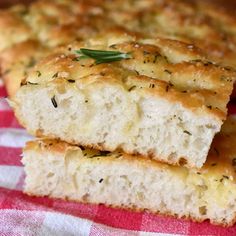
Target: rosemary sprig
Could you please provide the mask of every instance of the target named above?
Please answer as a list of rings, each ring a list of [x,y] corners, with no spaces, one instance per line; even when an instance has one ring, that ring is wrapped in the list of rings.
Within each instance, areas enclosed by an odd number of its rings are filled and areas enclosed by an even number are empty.
[[[75,59],[79,61],[79,60],[91,58],[94,59],[96,64],[106,63],[115,61],[119,61],[124,59],[128,59],[132,58],[131,54],[129,53],[125,53],[117,51],[111,51],[99,50],[95,50],[83,48],[82,48],[79,50],[74,51],[79,55],[79,56]]]

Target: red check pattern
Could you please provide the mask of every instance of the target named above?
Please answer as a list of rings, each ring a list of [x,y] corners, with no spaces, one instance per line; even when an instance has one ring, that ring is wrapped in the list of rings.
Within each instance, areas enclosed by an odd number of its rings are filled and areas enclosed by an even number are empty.
[[[4,97],[6,94],[4,87],[0,85],[0,234],[5,236],[12,235],[78,235],[112,236],[161,235],[222,235],[227,236],[236,235],[236,226],[229,228],[224,228],[217,226],[210,225],[209,222],[199,223],[194,223],[190,221],[178,220],[171,217],[159,216],[147,213],[136,213],[129,211],[109,208],[102,205],[93,205],[69,202],[41,197],[30,197],[22,193],[22,189],[24,181],[24,175],[23,168],[21,164],[21,149],[25,142],[30,138],[16,120]],[[236,114],[236,105],[231,104],[229,107],[231,113]]]

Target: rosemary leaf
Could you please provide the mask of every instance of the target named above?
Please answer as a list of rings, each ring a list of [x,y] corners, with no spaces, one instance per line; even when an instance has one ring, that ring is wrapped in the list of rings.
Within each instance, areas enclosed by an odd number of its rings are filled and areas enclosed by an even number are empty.
[[[113,51],[95,50],[82,48],[79,50],[74,51],[80,56],[76,59],[79,60],[91,58],[94,59],[96,64],[106,63],[115,61],[119,61],[123,59],[128,59],[132,58],[130,53],[125,53],[117,51]]]

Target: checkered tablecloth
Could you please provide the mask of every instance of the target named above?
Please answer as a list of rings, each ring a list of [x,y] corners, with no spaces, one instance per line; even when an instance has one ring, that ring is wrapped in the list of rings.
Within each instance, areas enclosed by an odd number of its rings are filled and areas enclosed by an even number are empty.
[[[102,205],[93,205],[70,202],[45,198],[30,197],[22,193],[22,189],[24,182],[24,174],[21,162],[21,149],[25,142],[31,138],[17,122],[12,111],[3,97],[7,95],[2,85],[0,84],[0,124],[0,236],[17,235],[40,235],[44,236],[51,235],[63,235],[67,236],[74,235],[93,235],[98,236],[109,235],[113,236],[156,235],[221,235],[225,236],[232,235],[236,235],[236,227],[226,228],[211,225],[207,222],[201,223],[195,223],[183,220],[177,220],[170,217],[159,216],[147,213],[136,213],[128,211],[108,208]],[[231,112],[235,112],[234,106],[231,106]]]

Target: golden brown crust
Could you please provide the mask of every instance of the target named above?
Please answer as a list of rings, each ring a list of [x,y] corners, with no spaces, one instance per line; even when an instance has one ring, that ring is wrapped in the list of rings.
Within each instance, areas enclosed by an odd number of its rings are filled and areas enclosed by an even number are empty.
[[[18,89],[22,81],[27,75],[29,71],[37,62],[41,58],[47,55],[51,51],[47,48],[44,48],[38,41],[34,40],[28,40],[14,45],[10,48],[3,50],[0,56],[0,64],[1,72],[3,76],[6,88],[9,96],[14,95]]]
[[[138,32],[142,37],[151,38],[161,37],[178,40],[196,45],[204,51],[208,58],[221,64],[227,66],[236,66],[236,17],[225,12],[211,4],[206,5],[203,1],[196,1],[193,3],[184,0],[180,1],[172,1],[168,0],[160,1],[151,0],[131,1],[125,1],[116,0],[111,2],[109,1],[78,1],[72,0],[63,2],[59,1],[50,2],[45,0],[40,0],[33,3],[28,7],[18,6],[7,9],[0,12],[0,45],[0,50],[10,47],[25,40],[34,39],[51,48],[68,43],[75,39],[81,39],[88,38],[97,33],[111,27],[122,27],[135,33]],[[12,87],[18,87],[21,76],[20,72],[16,84]],[[191,54],[191,50],[182,49],[185,54]],[[159,38],[159,47],[165,46]],[[15,74],[9,83],[14,83]],[[165,39],[164,44],[167,43],[167,51],[169,44]],[[21,71],[25,70],[25,65],[23,65]],[[10,79],[6,77],[6,82]],[[192,45],[190,49],[195,48]]]
[[[83,1],[70,0],[68,1],[54,1],[38,0],[27,7],[23,6],[16,6],[0,12],[0,50],[11,47],[15,44],[31,39],[37,40],[45,47],[55,48],[59,45],[64,45],[76,39],[78,40],[87,38],[111,27],[122,27],[144,38],[159,38],[158,46],[161,47],[171,48],[171,44],[165,40],[161,42],[160,37],[169,38],[196,45],[208,56],[206,58],[226,66],[236,66],[236,17],[216,7],[212,4],[208,4],[203,1],[195,1],[193,4],[188,1],[169,0],[159,1],[152,0],[130,1],[123,2],[119,0],[112,1],[93,1],[95,0]],[[186,58],[191,57],[196,57],[198,56],[180,45],[177,53],[184,54]],[[14,87],[18,87],[21,76],[19,72],[19,79],[15,82],[15,76],[9,78],[15,83]],[[194,46],[189,46],[189,49],[196,49]],[[25,64],[21,70],[25,70]]]

